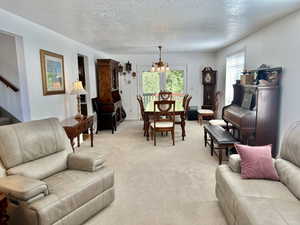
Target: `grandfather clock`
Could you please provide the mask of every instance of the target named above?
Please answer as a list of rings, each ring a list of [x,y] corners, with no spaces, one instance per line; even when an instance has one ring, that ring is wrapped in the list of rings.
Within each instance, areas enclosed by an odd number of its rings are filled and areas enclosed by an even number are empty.
[[[202,76],[203,92],[203,102],[202,109],[213,109],[214,105],[215,95],[216,77],[217,71],[214,70],[210,67],[205,67],[202,72]]]

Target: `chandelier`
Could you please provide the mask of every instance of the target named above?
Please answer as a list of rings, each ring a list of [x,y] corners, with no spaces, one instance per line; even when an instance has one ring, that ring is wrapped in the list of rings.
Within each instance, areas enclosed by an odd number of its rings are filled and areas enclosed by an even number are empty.
[[[167,63],[163,62],[161,58],[161,54],[162,46],[158,46],[159,50],[159,61],[152,64],[151,72],[165,72],[170,71],[170,69]]]

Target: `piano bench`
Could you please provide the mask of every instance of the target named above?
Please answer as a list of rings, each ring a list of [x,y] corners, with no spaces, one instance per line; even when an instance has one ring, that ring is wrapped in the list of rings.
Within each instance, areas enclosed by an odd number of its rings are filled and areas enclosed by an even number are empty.
[[[228,157],[229,148],[234,147],[234,143],[239,143],[230,133],[220,126],[208,124],[204,125],[204,134],[205,148],[207,145],[210,146],[211,152],[211,156],[213,156],[214,151],[216,155],[218,155],[219,161],[219,165],[221,165],[223,160],[223,152],[224,150],[226,154]],[[217,152],[214,150],[220,150]],[[209,140],[208,138],[209,135]]]

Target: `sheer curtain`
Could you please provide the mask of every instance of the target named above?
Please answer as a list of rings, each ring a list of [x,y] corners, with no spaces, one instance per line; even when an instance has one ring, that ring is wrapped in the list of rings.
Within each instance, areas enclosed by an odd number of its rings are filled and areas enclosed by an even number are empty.
[[[243,51],[227,57],[226,60],[226,78],[225,97],[225,105],[231,104],[231,103],[233,99],[233,84],[235,84],[237,79],[238,81],[240,78],[241,73],[244,69],[245,65],[245,52]]]

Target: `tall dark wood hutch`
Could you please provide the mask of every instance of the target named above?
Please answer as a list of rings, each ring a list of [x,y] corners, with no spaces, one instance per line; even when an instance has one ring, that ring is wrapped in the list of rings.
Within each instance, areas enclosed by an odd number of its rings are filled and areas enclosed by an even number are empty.
[[[126,114],[124,110],[123,110],[120,92],[119,87],[119,72],[118,70],[119,62],[111,59],[98,59],[96,62],[97,89],[100,108],[100,113],[99,117],[100,121],[98,124],[99,130],[106,129],[110,129],[114,126],[116,126],[125,119]],[[107,119],[107,116],[111,116],[112,120],[111,121]]]

